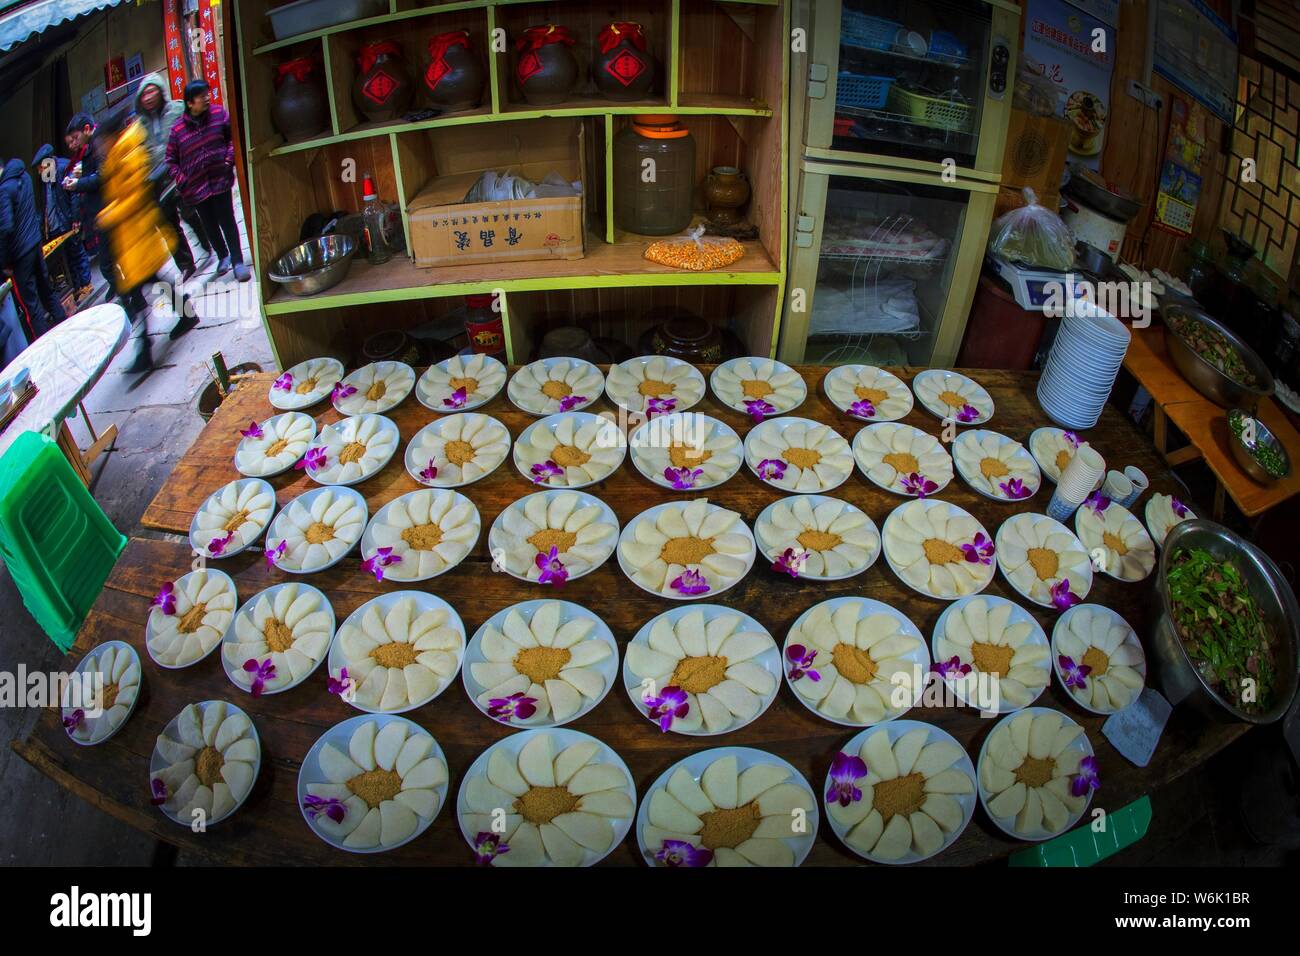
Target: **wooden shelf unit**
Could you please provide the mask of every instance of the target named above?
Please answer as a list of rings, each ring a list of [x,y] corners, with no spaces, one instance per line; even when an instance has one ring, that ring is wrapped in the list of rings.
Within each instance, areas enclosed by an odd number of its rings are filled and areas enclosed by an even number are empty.
[[[527,361],[546,323],[557,324],[568,302],[571,320],[595,325],[632,345],[647,326],[637,316],[672,301],[738,333],[755,354],[775,354],[786,274],[787,123],[790,14],[786,0],[624,0],[600,5],[577,1],[481,0],[435,4],[389,0],[389,13],[274,41],[264,14],[281,0],[234,0],[241,86],[234,114],[243,125],[252,214],[250,235],[268,337],[281,368],[322,353],[345,357],[365,335],[445,315],[459,306],[463,294],[500,292],[511,361]],[[409,249],[408,203],[439,169],[435,158],[478,137],[524,143],[546,125],[565,121],[583,126],[588,233],[585,259],[418,268],[406,254],[373,268],[359,254],[343,282],[315,297],[292,297],[265,278],[268,265],[297,242],[301,224],[310,213],[361,209],[361,176],[373,173],[380,197],[400,204]],[[631,116],[642,113],[675,114],[696,140],[696,212],[704,212],[703,179],[714,165],[737,165],[750,180],[753,195],[746,215],[759,231],[741,260],[722,272],[690,273],[655,265],[641,255],[653,238],[621,233],[613,223],[613,143]],[[571,99],[552,107],[534,108],[523,102],[513,81],[514,39],[526,26],[549,22],[565,24],[578,40],[573,49],[585,77],[600,27],[613,20],[641,21],[660,67],[660,79],[645,102],[606,101],[586,79]],[[421,79],[431,35],[465,28],[489,72],[483,102],[477,109],[415,121],[367,122],[354,110],[351,95],[356,53],[364,42],[392,39],[401,44],[417,87],[411,110],[426,106]],[[305,140],[285,141],[269,120],[276,64],[300,55],[319,60],[331,107],[329,130]],[[505,30],[506,51],[492,52],[490,37]],[[617,310],[617,318],[602,320],[605,308]],[[344,182],[345,167],[356,175]]]

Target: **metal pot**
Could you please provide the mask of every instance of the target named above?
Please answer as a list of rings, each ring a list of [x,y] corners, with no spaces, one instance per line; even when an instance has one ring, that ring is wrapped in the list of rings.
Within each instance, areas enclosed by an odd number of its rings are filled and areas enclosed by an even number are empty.
[[[268,272],[268,277],[293,295],[306,296],[320,293],[339,283],[347,274],[353,256],[358,246],[351,236],[336,233],[313,238],[294,247],[275,260]]]
[[[1132,220],[1142,206],[1141,199],[1117,187],[1108,186],[1100,176],[1088,168],[1078,164],[1071,164],[1069,180],[1063,188],[1064,192],[1099,213],[1126,224]]]
[[[1300,657],[1300,607],[1290,586],[1271,559],[1264,552],[1225,527],[1204,519],[1192,519],[1175,524],[1163,544],[1154,587],[1156,624],[1151,643],[1151,661],[1158,686],[1173,705],[1185,701],[1216,719],[1261,724],[1274,723],[1287,712],[1297,689],[1297,661]],[[1276,663],[1278,679],[1273,706],[1264,713],[1247,713],[1212,690],[1188,655],[1175,625],[1167,578],[1172,560],[1183,548],[1202,548],[1221,560],[1233,560],[1241,571],[1250,592],[1278,640]]]
[[[1241,338],[1200,308],[1187,304],[1162,304],[1162,313],[1165,318],[1165,341],[1171,360],[1191,385],[1205,397],[1225,408],[1241,407],[1254,411],[1260,399],[1272,394],[1274,390],[1273,378],[1266,364]],[[1238,352],[1243,362],[1263,385],[1255,388],[1236,382],[1199,355],[1169,324],[1171,318],[1185,318],[1201,322],[1223,335]]]
[[[1228,424],[1229,442],[1235,461],[1251,479],[1263,485],[1271,485],[1290,475],[1290,457],[1283,445],[1261,420],[1254,418],[1255,442],[1251,447],[1247,445],[1237,430],[1235,422],[1243,417],[1250,418],[1250,414],[1240,409],[1233,409],[1228,412]],[[1282,475],[1272,475],[1256,458],[1254,453],[1260,445],[1271,447],[1280,457],[1286,470]]]

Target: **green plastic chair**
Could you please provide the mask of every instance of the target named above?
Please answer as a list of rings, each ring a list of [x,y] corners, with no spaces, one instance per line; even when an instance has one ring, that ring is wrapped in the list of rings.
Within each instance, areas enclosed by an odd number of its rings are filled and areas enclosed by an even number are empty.
[[[1009,865],[1015,867],[1086,867],[1091,866],[1141,840],[1147,832],[1152,818],[1152,809],[1149,797],[1144,795],[1136,801],[1107,815],[1107,825],[1103,832],[1095,833],[1088,822],[1059,837],[1013,854],[1009,859]]]
[[[128,540],[111,523],[52,439],[34,431],[19,436],[0,459],[0,555],[34,619],[61,650],[67,651]]]

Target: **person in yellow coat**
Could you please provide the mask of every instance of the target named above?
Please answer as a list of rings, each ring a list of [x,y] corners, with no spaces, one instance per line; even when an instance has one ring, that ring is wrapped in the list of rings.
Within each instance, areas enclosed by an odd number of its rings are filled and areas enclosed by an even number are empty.
[[[97,128],[95,146],[100,159],[103,205],[96,221],[109,243],[113,265],[113,284],[133,324],[139,326],[137,354],[128,371],[150,371],[153,367],[147,325],[149,306],[144,294],[146,285],[163,282],[158,273],[171,261],[175,237],[158,207],[153,187],[149,180],[150,162],[145,131],[137,119],[122,110],[105,119]],[[174,340],[199,324],[190,300],[183,293],[177,308],[180,318],[169,334]]]

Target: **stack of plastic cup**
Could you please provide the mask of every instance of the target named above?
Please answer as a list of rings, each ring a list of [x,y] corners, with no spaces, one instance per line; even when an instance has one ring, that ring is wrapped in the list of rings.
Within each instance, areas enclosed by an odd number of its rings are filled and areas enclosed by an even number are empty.
[[[1085,444],[1079,447],[1061,476],[1046,512],[1053,519],[1065,523],[1092,492],[1105,470],[1105,461],[1090,445]]]
[[[1149,489],[1149,480],[1145,474],[1135,466],[1127,466],[1124,470],[1125,475],[1131,483],[1133,490],[1126,500],[1119,502],[1127,509],[1132,510],[1134,504]]]
[[[1125,473],[1115,470],[1109,470],[1106,475],[1101,491],[1104,496],[1115,502],[1127,507],[1126,502],[1134,496],[1134,487],[1132,482]]]

